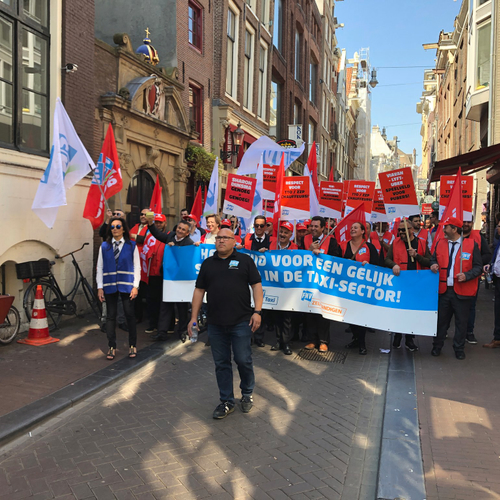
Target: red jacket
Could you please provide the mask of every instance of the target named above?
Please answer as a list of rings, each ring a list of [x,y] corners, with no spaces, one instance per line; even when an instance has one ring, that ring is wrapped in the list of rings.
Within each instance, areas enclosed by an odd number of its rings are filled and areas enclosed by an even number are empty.
[[[446,292],[447,288],[447,270],[449,262],[449,249],[448,240],[443,238],[437,243],[435,251],[436,259],[439,266],[439,293],[442,294]],[[456,256],[454,268],[452,271],[454,276],[460,273],[460,260],[462,260],[462,272],[465,273],[471,270],[473,266],[473,255],[475,244],[473,239],[468,238],[463,240],[462,247],[462,251],[459,249]],[[457,295],[471,297],[476,294],[478,287],[478,277],[471,280],[463,282],[459,282],[455,278],[454,283],[454,289]]]
[[[321,243],[319,247],[321,253],[328,253],[330,242],[333,237],[333,236],[329,235],[331,236],[324,236],[321,241]],[[311,234],[306,234],[304,237],[304,249],[308,251],[313,242],[313,238]]]
[[[140,224],[137,224],[131,228],[130,231],[130,237],[132,241],[136,241],[136,237],[132,237],[132,234],[136,234],[138,236],[146,236],[147,230],[148,232],[148,226],[147,224],[139,231]],[[144,243],[139,244],[138,242],[137,246],[139,251],[140,252]]]
[[[407,270],[408,264],[408,248],[405,242],[399,237],[394,240],[392,245],[393,251],[393,261],[403,270]],[[421,238],[417,238],[418,240],[418,244],[417,253],[423,257],[425,257],[427,246],[427,242]],[[423,269],[421,265],[417,260],[416,262],[417,270]]]
[[[360,250],[356,253],[355,260],[358,262],[370,262],[370,250],[365,242],[359,249]],[[347,246],[348,245],[350,240],[341,243],[342,256],[344,256],[346,252]]]

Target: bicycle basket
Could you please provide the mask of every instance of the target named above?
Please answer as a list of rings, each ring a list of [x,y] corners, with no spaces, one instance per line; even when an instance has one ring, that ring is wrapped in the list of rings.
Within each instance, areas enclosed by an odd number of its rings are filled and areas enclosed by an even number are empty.
[[[43,259],[44,260],[26,262],[18,264],[16,264],[17,279],[38,278],[48,276],[50,272],[50,265],[49,260]]]

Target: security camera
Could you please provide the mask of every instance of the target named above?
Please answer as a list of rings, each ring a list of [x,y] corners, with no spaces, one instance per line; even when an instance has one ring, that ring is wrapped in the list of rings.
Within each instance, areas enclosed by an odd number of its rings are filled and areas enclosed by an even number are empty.
[[[62,69],[66,71],[66,73],[72,73],[76,72],[78,68],[77,64],[71,63],[67,63]]]

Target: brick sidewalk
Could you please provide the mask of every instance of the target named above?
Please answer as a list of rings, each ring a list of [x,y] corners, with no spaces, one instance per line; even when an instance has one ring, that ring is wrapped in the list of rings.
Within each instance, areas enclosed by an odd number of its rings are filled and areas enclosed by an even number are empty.
[[[416,364],[418,403],[427,500],[447,499],[452,498],[458,500],[500,499],[500,400],[497,381],[500,377],[500,349],[493,350],[482,348],[482,344],[492,340],[493,322],[493,291],[481,288],[478,302],[475,334],[480,343],[466,346],[466,361],[455,360],[450,335],[439,359],[430,355],[432,339],[419,338],[421,353],[415,358]]]
[[[257,384],[255,395],[255,407],[250,414],[244,414],[238,409],[223,421],[215,421],[210,417],[218,399],[213,364],[209,350],[201,343],[182,347],[71,409],[32,438],[27,438],[0,459],[0,498],[12,500],[30,497],[39,499],[62,498],[173,499],[232,498],[259,499],[371,499],[375,497],[384,395],[389,355],[378,353],[378,347],[388,347],[390,337],[385,333],[370,335],[368,357],[349,352],[345,364],[312,362],[254,347]],[[338,349],[350,338],[337,323],[332,347]]]

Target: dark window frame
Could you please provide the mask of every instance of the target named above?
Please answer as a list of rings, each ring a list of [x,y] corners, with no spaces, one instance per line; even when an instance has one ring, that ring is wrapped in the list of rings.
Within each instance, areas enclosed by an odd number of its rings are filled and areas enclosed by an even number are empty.
[[[196,109],[194,113],[195,117],[194,124],[195,122],[195,131],[199,134],[198,141],[199,143],[203,143],[203,87],[195,82],[190,80],[188,85],[189,93],[195,97],[196,95],[197,106],[192,106]],[[189,115],[191,120],[191,103],[189,106]]]
[[[7,83],[12,86],[12,100],[13,142],[0,141],[0,148],[8,149],[48,157],[50,149],[49,141],[50,137],[50,69],[51,65],[50,54],[51,41],[50,36],[50,1],[48,1],[45,12],[47,23],[46,27],[24,13],[24,2],[20,0],[11,0],[10,4],[0,3],[0,17],[12,25],[12,47],[11,82]],[[46,67],[45,92],[29,89],[32,94],[41,96],[46,101],[45,112],[41,114],[41,121],[45,129],[45,139],[40,149],[32,148],[23,144],[22,139],[23,111],[23,90],[29,90],[23,86],[23,29],[45,41],[46,49]],[[7,82],[4,78],[0,77],[0,82]]]

